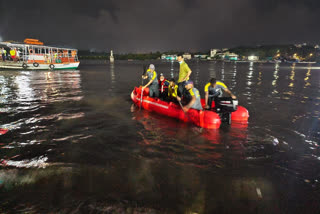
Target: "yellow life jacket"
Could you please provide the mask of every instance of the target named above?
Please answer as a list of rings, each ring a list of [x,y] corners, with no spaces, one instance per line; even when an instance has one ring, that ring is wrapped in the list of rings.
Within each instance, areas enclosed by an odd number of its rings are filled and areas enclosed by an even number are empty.
[[[10,49],[10,54],[11,56],[15,56],[16,54],[16,52],[13,48],[11,51]]]

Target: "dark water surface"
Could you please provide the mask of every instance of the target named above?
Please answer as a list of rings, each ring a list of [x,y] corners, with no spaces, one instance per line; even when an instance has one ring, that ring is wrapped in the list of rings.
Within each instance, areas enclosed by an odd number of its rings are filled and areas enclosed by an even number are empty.
[[[222,127],[218,130],[207,130],[166,117],[135,108],[129,98],[134,86],[141,84],[142,62],[118,62],[114,65],[99,64],[82,65],[78,71],[0,71],[0,128],[9,128],[8,132],[0,137],[0,212],[7,213],[210,213],[320,213],[320,119],[320,69],[303,65],[244,63],[190,62],[189,66],[193,70],[192,78],[203,97],[203,86],[210,77],[215,77],[223,81],[237,95],[240,104],[250,111],[249,125],[234,124]],[[162,72],[169,77],[178,77],[178,63],[155,62],[158,73]]]

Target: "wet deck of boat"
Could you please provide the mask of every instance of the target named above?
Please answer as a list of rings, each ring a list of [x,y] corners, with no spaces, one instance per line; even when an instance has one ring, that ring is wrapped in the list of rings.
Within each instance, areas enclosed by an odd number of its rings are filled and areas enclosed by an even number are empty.
[[[11,69],[21,69],[22,67],[22,62],[6,61],[0,61],[0,68]]]

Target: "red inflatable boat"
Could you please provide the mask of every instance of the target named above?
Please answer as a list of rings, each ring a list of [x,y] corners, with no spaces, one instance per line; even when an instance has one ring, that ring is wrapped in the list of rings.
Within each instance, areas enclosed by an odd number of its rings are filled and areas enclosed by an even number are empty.
[[[161,100],[157,98],[151,98],[147,95],[149,95],[149,89],[147,88],[144,89],[142,97],[142,103],[141,100],[141,87],[139,88],[135,87],[131,94],[131,98],[135,104],[139,107],[141,103],[141,107],[149,111],[153,111],[166,116],[176,118],[185,122],[193,123],[198,126],[210,129],[216,129],[220,127],[221,121],[220,115],[213,111],[189,109],[188,113],[184,113],[180,106],[172,102],[166,102]],[[243,122],[247,123],[249,115],[248,110],[241,106],[238,106],[236,111],[231,113],[231,121]],[[204,106],[204,99],[200,99],[203,106]],[[214,102],[212,102],[212,107],[214,107]]]

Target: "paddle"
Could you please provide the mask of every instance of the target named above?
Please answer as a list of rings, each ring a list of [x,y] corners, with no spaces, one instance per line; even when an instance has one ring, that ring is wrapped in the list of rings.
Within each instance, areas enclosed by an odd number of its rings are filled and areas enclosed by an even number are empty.
[[[141,110],[142,103],[143,93],[143,88],[142,88],[141,92],[140,105],[139,110]],[[141,75],[145,75],[146,71],[146,67],[147,66],[143,65],[143,74]],[[143,80],[144,80],[142,77],[142,85],[141,83],[142,87],[143,87]]]
[[[191,121],[188,114],[187,113],[184,109],[182,104],[181,101],[177,100],[179,104],[185,115],[188,119],[189,120]]]
[[[181,101],[178,100],[178,102],[181,108],[185,114],[186,114],[186,113],[181,102]]]
[[[143,87],[141,91],[140,103],[139,112],[141,109],[143,96],[143,89],[144,91]]]
[[[146,73],[146,65],[143,65],[143,71],[142,75],[145,75]],[[142,77],[142,81],[141,85],[143,86],[144,79]]]

